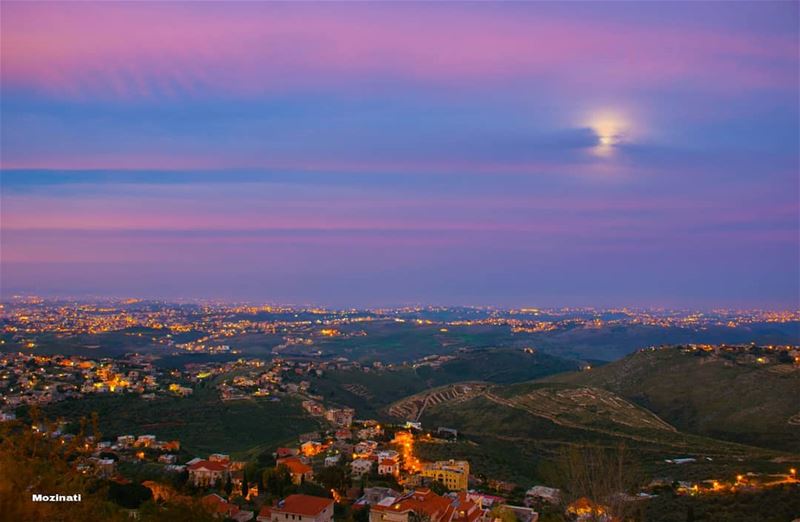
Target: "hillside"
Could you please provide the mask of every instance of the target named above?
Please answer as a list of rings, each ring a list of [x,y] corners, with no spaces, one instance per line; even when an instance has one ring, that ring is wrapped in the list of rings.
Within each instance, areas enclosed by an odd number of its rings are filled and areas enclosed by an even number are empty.
[[[747,343],[754,342],[767,345],[797,344],[800,340],[800,325],[796,321],[785,323],[755,323],[733,327],[717,325],[710,325],[700,328],[646,325],[607,325],[601,328],[569,327],[530,335],[529,343],[544,351],[563,357],[590,360],[614,361],[634,352],[642,347],[691,343]]]
[[[401,399],[453,383],[471,381],[485,381],[491,383],[508,383],[521,382],[576,369],[576,362],[541,353],[527,353],[521,349],[497,348],[493,349],[481,349],[462,352],[431,364],[417,365],[407,365],[386,369],[365,372],[358,370],[336,371],[327,372],[322,378],[313,381],[313,389],[329,401],[356,408],[358,416],[385,417],[387,406]]]
[[[600,388],[611,391],[638,405],[645,407],[680,430],[705,436],[781,450],[800,451],[800,407],[797,399],[800,395],[800,370],[789,364],[777,364],[774,360],[763,363],[756,362],[754,355],[745,353],[716,355],[703,352],[684,352],[676,348],[638,352],[618,361],[592,370],[549,377],[545,381]]]
[[[319,421],[304,412],[297,399],[288,396],[277,402],[264,398],[236,401],[221,401],[217,390],[209,387],[198,387],[193,395],[185,398],[171,397],[159,397],[150,401],[127,395],[94,396],[80,400],[67,400],[51,404],[42,409],[47,418],[61,418],[76,424],[81,417],[88,417],[94,412],[98,412],[100,433],[110,437],[127,434],[153,434],[165,440],[179,439],[184,449],[193,454],[201,454],[217,452],[240,453],[257,446],[272,446],[295,437],[299,433],[318,429]]]
[[[476,473],[500,477],[524,483],[532,481],[550,482],[554,479],[550,474],[568,448],[581,445],[612,450],[623,445],[632,466],[646,471],[649,476],[671,475],[677,470],[664,460],[682,455],[696,457],[697,463],[680,468],[682,475],[703,478],[726,471],[776,465],[768,462],[779,454],[771,451],[682,432],[648,410],[609,391],[598,388],[557,383],[530,382],[507,385],[470,384],[470,390],[456,390],[453,385],[405,399],[392,405],[389,411],[399,413],[399,418],[418,411],[424,427],[434,430],[441,425],[459,430],[460,442],[453,444],[420,444],[420,453],[423,458],[468,458],[474,465]]]

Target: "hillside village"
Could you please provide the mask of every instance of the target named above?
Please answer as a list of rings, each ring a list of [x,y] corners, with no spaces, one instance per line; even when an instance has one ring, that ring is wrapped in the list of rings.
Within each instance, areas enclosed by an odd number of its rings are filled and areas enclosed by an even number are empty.
[[[320,430],[300,434],[294,443],[265,451],[253,458],[237,460],[226,454],[192,455],[183,450],[180,440],[160,440],[153,434],[122,434],[107,439],[85,424],[78,434],[65,432],[65,423],[38,421],[31,426],[34,433],[79,451],[73,465],[77,473],[129,487],[144,486],[147,496],[161,502],[196,503],[223,520],[277,522],[289,519],[312,522],[352,519],[364,522],[415,522],[421,514],[433,522],[539,521],[541,515],[556,512],[573,521],[615,521],[609,499],[567,498],[564,492],[547,484],[519,484],[475,474],[467,459],[425,461],[415,452],[418,444],[448,445],[459,438],[458,430],[446,427],[425,427],[417,420],[388,424],[372,419],[357,419],[353,408],[327,404],[325,398],[312,392],[311,377],[321,377],[332,365],[317,362],[274,360],[270,365],[260,360],[241,360],[225,363],[191,364],[180,370],[160,370],[147,358],[130,356],[121,360],[5,354],[1,362],[5,409],[1,420],[8,427],[18,423],[11,407],[23,405],[34,406],[90,394],[136,394],[144,401],[155,395],[191,396],[196,385],[212,378],[221,401],[298,397],[304,410],[319,421]],[[743,471],[733,476],[691,481],[657,477],[639,491],[619,491],[612,502],[635,505],[663,493],[690,496],[749,491],[798,484],[797,469],[788,467],[786,473],[772,474]],[[733,354],[737,364],[763,364],[758,358],[796,358],[796,353],[766,348],[753,357],[750,350],[694,345],[680,348],[686,353]],[[664,459],[676,469],[696,461],[694,457],[669,456]],[[342,361],[333,364],[346,368],[368,369]],[[149,476],[137,484],[145,468]],[[423,364],[436,363],[427,357]]]

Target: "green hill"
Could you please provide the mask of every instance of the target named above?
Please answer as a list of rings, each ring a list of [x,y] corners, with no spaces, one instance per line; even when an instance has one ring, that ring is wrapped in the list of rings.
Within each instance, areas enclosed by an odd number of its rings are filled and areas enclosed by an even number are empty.
[[[382,418],[386,416],[386,407],[395,401],[448,384],[470,381],[484,381],[492,383],[509,383],[526,381],[566,371],[577,369],[578,365],[573,361],[541,353],[528,353],[521,349],[503,348],[469,350],[452,355],[430,364],[400,366],[389,369],[373,370],[367,373],[360,370],[329,371],[322,378],[313,380],[313,390],[332,402],[356,408],[358,416]]]
[[[779,364],[769,355],[764,362],[758,362],[754,353],[732,353],[710,354],[703,352],[689,352],[676,348],[640,351],[623,359],[592,370],[549,377],[545,381],[606,389],[648,409],[681,431],[747,444],[788,451],[800,452],[800,369],[788,364]]]
[[[577,445],[612,450],[623,445],[632,467],[640,470],[644,476],[671,476],[678,471],[683,478],[701,479],[745,469],[782,469],[779,464],[769,462],[780,454],[774,451],[705,437],[680,431],[650,411],[607,390],[594,387],[545,382],[530,382],[508,385],[471,384],[468,392],[451,389],[460,385],[453,385],[428,392],[435,399],[426,401],[420,417],[425,427],[434,430],[440,426],[459,429],[460,442],[453,444],[440,443],[420,444],[420,455],[427,459],[468,458],[477,473],[523,483],[553,483],[552,468],[557,467],[564,451]],[[402,414],[412,410],[414,400],[418,403],[421,393],[391,405],[390,411],[398,411]],[[696,458],[696,463],[678,468],[664,460],[679,456]]]

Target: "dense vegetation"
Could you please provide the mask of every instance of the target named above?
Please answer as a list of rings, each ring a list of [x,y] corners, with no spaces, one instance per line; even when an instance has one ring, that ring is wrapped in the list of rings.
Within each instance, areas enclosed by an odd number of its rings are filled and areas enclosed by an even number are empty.
[[[110,436],[129,434],[152,434],[164,440],[179,439],[184,450],[199,455],[217,452],[234,453],[246,451],[256,446],[272,447],[305,431],[312,431],[318,427],[318,421],[304,413],[296,399],[285,397],[278,401],[262,398],[224,402],[219,399],[219,392],[212,387],[199,385],[192,396],[184,398],[172,397],[161,397],[148,401],[135,396],[97,396],[76,400],[68,400],[50,405],[45,411],[50,418],[63,418],[74,421],[95,411],[99,414],[101,431]]]
[[[36,433],[20,422],[6,422],[0,425],[0,518],[4,520],[27,521],[82,522],[93,520],[120,522],[130,519],[126,509],[135,508],[139,510],[139,519],[145,522],[187,522],[191,521],[208,522],[214,519],[197,504],[185,504],[157,505],[153,500],[149,489],[137,483],[122,483],[99,479],[76,471],[74,461],[82,456],[82,447],[87,435],[100,436],[96,423],[91,428],[85,424],[70,444],[61,444],[59,440]],[[81,494],[81,501],[72,503],[32,502],[32,493],[51,494]]]
[[[460,353],[453,359],[442,363],[439,367],[423,366],[415,367],[403,366],[390,369],[365,372],[357,370],[327,372],[322,378],[313,380],[313,388],[328,401],[356,408],[358,416],[386,419],[385,407],[398,400],[431,388],[462,381],[484,381],[501,383],[520,382],[577,368],[576,362],[540,353],[529,354],[520,349],[481,349]]]
[[[800,512],[800,492],[796,486],[789,485],[756,492],[740,492],[714,495],[692,496],[684,496],[664,495],[648,501],[645,506],[644,513],[645,520],[657,522],[787,522],[795,519]]]
[[[798,426],[788,423],[789,418],[800,413],[797,398],[800,394],[800,371],[793,370],[790,364],[763,364],[741,361],[747,357],[728,354],[713,356],[701,351],[694,353],[684,353],[677,349],[663,349],[652,351],[643,351],[591,371],[559,375],[547,380],[608,389],[652,411],[681,430],[706,436],[782,450],[800,452],[800,439],[797,435]]]

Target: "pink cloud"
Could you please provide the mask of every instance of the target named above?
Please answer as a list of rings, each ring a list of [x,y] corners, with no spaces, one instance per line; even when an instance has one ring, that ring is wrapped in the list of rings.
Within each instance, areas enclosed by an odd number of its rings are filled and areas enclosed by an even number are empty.
[[[541,81],[543,76],[563,87],[577,86],[594,88],[649,85],[688,81],[713,90],[795,86],[795,67],[785,67],[798,59],[795,40],[778,36],[756,36],[713,30],[679,29],[672,27],[630,27],[619,24],[576,21],[491,10],[445,6],[341,4],[335,5],[236,4],[108,3],[8,3],[3,5],[2,64],[5,84],[70,97],[143,98],[213,93],[249,95],[300,88],[357,88],[360,82],[374,78],[453,86],[488,85],[513,78]]]

